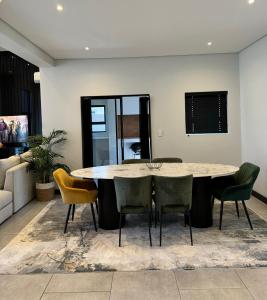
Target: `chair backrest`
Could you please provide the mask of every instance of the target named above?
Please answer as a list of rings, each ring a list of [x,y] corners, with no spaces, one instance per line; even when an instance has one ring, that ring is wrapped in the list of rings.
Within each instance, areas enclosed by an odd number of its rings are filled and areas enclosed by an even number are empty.
[[[71,178],[67,172],[64,169],[60,168],[53,172],[53,176],[60,190],[63,201],[64,203],[65,201],[65,191],[67,187],[72,187],[72,183]]]
[[[156,202],[159,207],[173,205],[183,206],[186,209],[191,209],[192,199],[193,175],[186,175],[188,176],[175,177],[153,176],[153,180],[155,192],[155,198]]]
[[[132,178],[120,177],[114,177],[115,188],[116,194],[117,204],[117,208],[120,213],[122,207],[130,206],[132,207],[141,206],[150,209],[152,201],[152,176],[145,176],[143,177]]]
[[[122,163],[123,164],[133,164],[144,163],[148,163],[151,161],[148,159],[125,159],[127,160],[123,160]]]
[[[152,162],[157,163],[181,163],[183,162],[181,158],[171,157],[166,157],[164,158],[154,158],[152,161]]]
[[[239,171],[236,172],[234,176],[235,180],[237,184],[244,184],[246,183],[250,185],[252,189],[255,182],[260,171],[260,168],[257,166],[251,163],[245,162],[240,167]]]

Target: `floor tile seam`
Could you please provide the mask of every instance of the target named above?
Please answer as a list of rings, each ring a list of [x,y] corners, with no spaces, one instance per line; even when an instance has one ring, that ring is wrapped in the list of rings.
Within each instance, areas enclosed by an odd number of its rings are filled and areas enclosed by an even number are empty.
[[[255,299],[256,300],[256,299],[252,293],[249,288],[242,279],[243,278],[239,275],[238,270],[235,269],[234,271],[240,279],[243,284],[248,291],[252,298],[253,299]]]
[[[49,279],[43,291],[41,296],[40,296],[39,300],[41,300],[43,296],[44,295],[47,288],[52,279],[53,275],[51,274]]]

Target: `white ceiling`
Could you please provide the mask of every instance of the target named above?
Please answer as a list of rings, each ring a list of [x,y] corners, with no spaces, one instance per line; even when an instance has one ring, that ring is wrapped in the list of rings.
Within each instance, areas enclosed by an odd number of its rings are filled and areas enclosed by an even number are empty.
[[[248,5],[247,0],[57,0],[3,0],[0,6],[0,18],[6,22],[55,59],[76,58],[99,58],[155,56],[238,52],[267,33],[267,0],[256,0],[254,5]],[[58,3],[63,4],[64,10],[59,13],[55,8]],[[208,40],[213,42],[212,48],[207,46]],[[84,51],[85,46],[91,47],[90,51]]]

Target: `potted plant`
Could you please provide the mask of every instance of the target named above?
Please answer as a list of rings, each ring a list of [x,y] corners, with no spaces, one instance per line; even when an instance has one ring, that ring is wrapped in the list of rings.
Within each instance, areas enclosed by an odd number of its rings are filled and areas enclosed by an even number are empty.
[[[42,135],[30,136],[28,140],[29,147],[32,155],[27,160],[29,163],[29,170],[32,171],[36,181],[36,194],[37,200],[42,201],[48,201],[52,199],[54,195],[55,185],[52,174],[54,170],[59,168],[63,168],[68,171],[70,170],[67,165],[57,162],[56,163],[56,159],[63,158],[62,155],[54,151],[54,147],[58,146],[66,141],[66,132],[63,130],[53,130],[47,137]]]

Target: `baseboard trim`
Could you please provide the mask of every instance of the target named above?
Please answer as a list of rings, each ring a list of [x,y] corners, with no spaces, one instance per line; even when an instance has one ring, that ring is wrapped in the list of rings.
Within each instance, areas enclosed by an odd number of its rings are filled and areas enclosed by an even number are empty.
[[[265,203],[266,205],[267,203],[267,197],[264,196],[257,192],[253,190],[252,193],[252,195],[258,199],[259,200]]]

